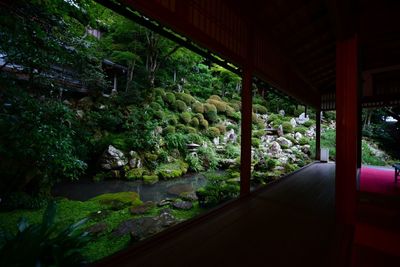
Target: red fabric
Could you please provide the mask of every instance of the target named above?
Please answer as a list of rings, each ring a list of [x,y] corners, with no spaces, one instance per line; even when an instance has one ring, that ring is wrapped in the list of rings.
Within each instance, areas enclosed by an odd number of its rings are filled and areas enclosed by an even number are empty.
[[[384,169],[368,167],[362,167],[360,177],[360,191],[363,192],[375,193],[389,195],[400,195],[400,175],[397,184],[394,183],[394,169]]]

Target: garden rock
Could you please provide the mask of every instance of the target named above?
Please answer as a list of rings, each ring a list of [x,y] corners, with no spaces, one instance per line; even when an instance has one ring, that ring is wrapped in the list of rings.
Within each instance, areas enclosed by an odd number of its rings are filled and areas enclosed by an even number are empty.
[[[300,140],[303,136],[301,133],[297,132],[296,132],[294,137],[296,140]]]
[[[133,215],[139,215],[147,213],[150,209],[151,209],[156,205],[153,202],[149,201],[147,201],[141,205],[134,207],[130,208],[130,213]]]
[[[157,206],[162,207],[167,206],[173,203],[173,200],[168,198],[168,199],[161,200],[157,205]]]
[[[107,170],[111,170],[120,168],[127,164],[128,162],[123,153],[123,152],[111,145],[109,145],[107,149],[104,152],[100,160],[100,162],[102,169]]]
[[[278,142],[281,147],[285,147],[288,148],[292,146],[293,145],[292,142],[284,137],[278,137],[276,141]]]
[[[307,115],[304,114],[306,113],[302,113],[297,119],[296,117],[296,122],[299,124],[303,124],[309,120],[309,116]]]
[[[311,153],[310,149],[310,145],[304,145],[303,147],[302,145],[301,151],[304,153],[309,155]]]
[[[279,110],[279,113],[281,116],[285,116],[285,111],[283,110]]]
[[[279,125],[277,129],[277,133],[279,137],[283,136],[284,134],[282,125]]]
[[[290,122],[293,127],[293,128],[297,126],[296,120],[293,118],[290,120]]]
[[[179,196],[180,198],[184,200],[194,202],[192,201],[197,201],[198,199],[194,191],[190,191],[192,192],[182,192]]]
[[[172,204],[173,208],[180,210],[190,210],[193,206],[193,204],[191,202],[187,201],[177,201]]]
[[[270,146],[269,148],[271,153],[274,155],[280,154],[282,151],[281,147],[278,142],[274,141],[273,141]]]
[[[107,224],[103,222],[99,222],[86,229],[86,231],[94,235],[99,235],[105,231],[107,230]]]

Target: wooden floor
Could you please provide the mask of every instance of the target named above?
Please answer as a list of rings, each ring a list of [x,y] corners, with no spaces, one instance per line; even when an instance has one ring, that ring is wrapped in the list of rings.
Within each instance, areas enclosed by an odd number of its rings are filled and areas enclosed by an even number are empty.
[[[146,249],[141,248],[128,250],[105,260],[98,266],[249,266],[329,266],[332,259],[331,253],[334,236],[334,180],[335,164],[315,163],[288,177],[227,208],[223,209],[214,216],[208,217],[205,221],[173,234],[173,238],[166,238],[162,239]]]

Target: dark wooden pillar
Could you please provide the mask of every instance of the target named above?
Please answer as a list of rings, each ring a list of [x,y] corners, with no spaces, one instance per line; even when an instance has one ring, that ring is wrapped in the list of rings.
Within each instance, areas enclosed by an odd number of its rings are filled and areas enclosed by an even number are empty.
[[[354,34],[346,38],[338,40],[336,46],[336,120],[337,124],[336,137],[336,196],[335,200],[336,208],[336,222],[342,225],[352,225],[355,223],[356,203],[356,186],[357,164],[358,103],[358,43],[357,36]]]
[[[316,148],[315,155],[315,160],[320,160],[320,151],[321,147],[320,143],[321,139],[321,111],[318,109],[317,108],[316,115],[316,145],[315,150]]]
[[[359,86],[358,95],[358,105],[357,109],[358,121],[358,129],[357,134],[358,132],[357,145],[357,168],[361,168],[362,162],[362,114],[361,95],[361,86]]]
[[[252,72],[251,68],[246,67],[243,69],[242,84],[242,99],[241,138],[241,165],[240,170],[241,174],[240,187],[240,194],[242,197],[250,193],[251,164],[251,145],[252,111]]]

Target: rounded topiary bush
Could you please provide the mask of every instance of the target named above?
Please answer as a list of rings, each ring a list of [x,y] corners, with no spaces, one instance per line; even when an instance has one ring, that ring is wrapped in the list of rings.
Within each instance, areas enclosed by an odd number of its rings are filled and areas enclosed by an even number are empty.
[[[220,101],[213,99],[209,99],[208,98],[207,103],[214,105],[216,107],[217,111],[222,113],[226,112],[227,107],[227,103],[222,101]]]
[[[258,138],[253,137],[251,140],[252,142],[252,146],[258,148],[260,146],[261,142],[262,141]]]
[[[241,102],[239,101],[231,101],[229,104],[231,107],[235,109],[236,112],[237,110],[237,112],[241,110]]]
[[[207,120],[205,119],[200,119],[199,122],[202,127],[206,129],[208,128],[209,124]]]
[[[213,99],[218,101],[222,101],[222,99],[217,95],[212,95],[208,98],[211,99]]]
[[[176,100],[175,103],[175,107],[178,111],[183,112],[187,110],[187,105],[181,100]]]
[[[176,93],[175,95],[176,99],[181,100],[187,104],[187,105],[191,105],[191,104],[196,101],[195,100],[190,94],[182,93]]]
[[[191,114],[188,112],[184,112],[182,113],[181,113],[180,117],[183,122],[187,124],[190,123],[190,122],[192,118],[191,119]]]
[[[219,129],[220,133],[223,134],[226,132],[226,126],[222,124],[218,124],[214,126]]]
[[[285,134],[286,133],[292,133],[293,131],[293,127],[291,123],[289,122],[283,122],[282,124],[282,128]]]
[[[158,119],[163,119],[165,116],[164,112],[161,110],[155,110],[157,111],[153,111],[154,117]]]
[[[209,127],[207,131],[207,135],[212,138],[218,137],[221,134],[219,129],[216,127]]]
[[[182,132],[184,132],[186,127],[184,124],[177,124],[176,126],[176,130]]]
[[[150,105],[151,108],[155,111],[161,110],[162,108],[160,104],[156,102],[152,102]]]
[[[174,126],[168,126],[164,128],[163,133],[165,135],[173,133],[177,132],[176,131]]]
[[[207,103],[204,106],[206,119],[212,122],[216,122],[218,119],[217,111],[216,107],[213,104]]]
[[[154,91],[155,96],[159,96],[163,97],[165,96],[165,92],[163,88],[155,88]]]
[[[195,117],[196,118],[192,118],[190,122],[190,126],[191,125],[194,127],[198,127],[199,125],[199,119]]]
[[[164,102],[168,103],[169,105],[174,106],[176,101],[175,95],[173,93],[169,92],[167,92],[164,96],[163,98]]]
[[[203,104],[199,102],[194,102],[196,103],[193,103],[192,107],[192,111],[196,113],[204,113],[204,108]]]
[[[204,115],[200,113],[198,113],[194,116],[199,119],[199,121],[203,119],[204,119]]]
[[[260,114],[266,114],[267,112],[267,108],[259,104],[253,104],[253,111]]]
[[[302,134],[305,134],[308,129],[307,128],[307,127],[302,126],[298,126],[294,128],[294,132],[298,132]]]
[[[309,127],[316,124],[316,122],[315,121],[310,119],[311,120],[306,121],[303,125],[303,126],[308,127]]]
[[[197,132],[197,130],[195,128],[188,126],[186,128],[185,126],[184,132],[188,134],[196,134]]]
[[[178,123],[178,119],[174,116],[170,117],[168,120],[168,124],[173,125],[177,125]]]
[[[268,122],[272,122],[278,119],[278,116],[276,114],[272,114],[268,116]]]

